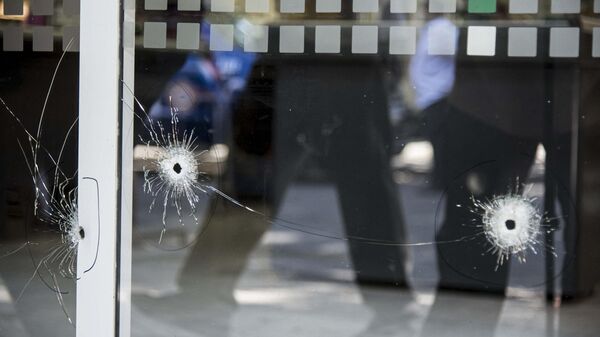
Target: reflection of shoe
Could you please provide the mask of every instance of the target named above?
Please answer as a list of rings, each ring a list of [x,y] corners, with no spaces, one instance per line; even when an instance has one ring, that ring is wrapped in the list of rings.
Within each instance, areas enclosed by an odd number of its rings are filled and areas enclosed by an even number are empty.
[[[403,289],[409,289],[409,284],[405,280],[397,281],[393,281],[377,279],[368,278],[360,277],[356,277],[355,283],[361,286],[383,287],[387,287]]]
[[[482,294],[496,296],[505,296],[505,288],[498,286],[486,286],[474,287],[466,285],[464,286],[457,285],[439,284],[437,287],[437,291],[461,292]]]
[[[546,293],[546,298],[547,302],[552,303],[558,300],[560,304],[571,304],[578,303],[592,296],[594,292],[592,288],[591,290],[582,291],[573,293],[574,292],[564,293],[559,298],[556,294]]]

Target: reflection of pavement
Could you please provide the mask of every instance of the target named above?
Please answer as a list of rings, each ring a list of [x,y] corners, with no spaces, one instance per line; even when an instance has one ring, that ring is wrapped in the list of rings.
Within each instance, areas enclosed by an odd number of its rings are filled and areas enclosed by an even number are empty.
[[[0,259],[0,336],[4,337],[75,336],[75,327],[69,324],[65,315],[61,309],[54,292],[41,282],[39,278],[35,278],[24,288],[34,272],[36,264],[32,261],[27,249],[22,249],[14,254]],[[45,243],[56,240],[56,236],[37,233],[31,237],[31,242],[36,243],[29,246],[33,257],[37,261],[54,246]],[[64,298],[66,309],[74,319],[75,314],[75,281],[58,277],[60,284],[61,291],[65,292]],[[22,245],[22,242],[11,244],[4,242],[0,244],[0,256]],[[25,288],[21,298],[17,301],[19,294]],[[49,280],[48,274],[44,274],[47,281]]]
[[[511,290],[509,298],[446,292],[436,295],[434,288],[437,276],[433,246],[413,247],[411,257],[414,265],[410,280],[417,291],[389,288],[359,287],[354,284],[346,242],[309,235],[272,225],[253,250],[240,276],[231,272],[233,261],[229,252],[241,238],[234,233],[263,220],[233,207],[225,207],[225,215],[218,216],[209,224],[215,229],[230,223],[231,231],[217,245],[207,261],[198,261],[199,268],[188,272],[195,281],[185,287],[180,286],[180,277],[190,257],[193,265],[201,257],[193,256],[190,249],[171,252],[158,250],[152,246],[155,241],[136,241],[134,245],[133,336],[208,336],[420,336],[424,337],[435,336],[599,336],[600,296],[556,309],[548,308],[536,291]],[[27,253],[23,250],[0,261],[0,336],[23,337],[52,336],[74,336],[74,329],[67,324],[54,295],[37,279],[32,282],[19,302],[14,301],[34,269]],[[329,185],[313,184],[299,184],[291,187],[278,217],[335,234],[344,234],[335,193]],[[439,192],[406,185],[401,187],[401,195],[407,223],[408,239],[412,242],[432,241],[434,216],[431,212],[439,197]],[[518,276],[527,278],[540,273],[543,259],[529,259],[527,264],[513,264],[512,284],[518,283]],[[160,221],[160,215],[146,216],[146,209],[137,209],[137,218],[144,222]],[[70,311],[74,312],[74,295],[64,296]],[[31,247],[37,256],[48,248],[36,245]],[[146,223],[147,234],[161,227]],[[189,235],[175,236],[170,239],[176,244]],[[13,245],[2,243],[3,251],[9,251]],[[74,291],[66,281],[63,290]],[[41,236],[35,242],[47,242]]]
[[[219,238],[218,246],[206,256],[198,256],[189,250],[167,253],[145,245],[134,245],[133,336],[164,336],[166,332],[178,336],[434,336],[598,336],[600,323],[596,318],[600,313],[600,296],[554,310],[546,306],[539,289],[520,290],[512,287],[507,298],[475,294],[446,292],[436,295],[434,290],[437,278],[435,249],[433,245],[411,248],[413,292],[397,288],[358,287],[354,282],[346,242],[306,234],[270,224],[269,229],[252,252],[239,277],[230,264],[236,264],[229,253],[243,237]],[[332,187],[322,184],[297,184],[290,188],[278,217],[301,225],[301,230],[308,226],[340,236],[344,234],[335,193]],[[432,211],[438,203],[441,193],[418,187],[402,186],[401,195],[409,242],[433,242],[435,215]],[[226,233],[265,220],[226,205],[224,219],[216,215],[209,225],[215,228],[223,227]],[[535,257],[525,265],[513,264],[511,284],[516,285],[543,274],[543,257]],[[178,285],[183,269],[187,269],[185,286]],[[190,263],[198,267],[190,269],[183,266]]]
[[[437,276],[433,246],[412,248],[413,271],[410,278],[416,291],[393,288],[359,287],[353,283],[346,242],[308,235],[272,225],[251,253],[239,276],[234,271],[235,262],[230,251],[238,247],[249,229],[264,220],[230,206],[223,209],[224,215],[216,216],[210,224],[211,228],[227,230],[204,262],[189,249],[172,252],[159,251],[151,245],[155,242],[136,240],[134,247],[133,278],[133,336],[155,337],[230,336],[268,337],[273,336],[413,336],[429,337],[448,336],[542,336],[597,337],[600,330],[600,295],[556,309],[546,306],[539,292],[512,289],[507,298],[464,293],[443,292],[436,295],[434,288]],[[33,280],[18,303],[15,299],[32,272],[33,268],[26,251],[22,251],[0,260],[0,337],[75,336],[75,329],[68,325],[53,293],[38,280]],[[313,184],[299,184],[291,187],[278,217],[339,234],[343,230],[334,190],[329,185]],[[406,185],[400,189],[410,242],[429,241],[433,239],[432,227],[434,216],[430,211],[440,197],[438,192]],[[542,259],[538,258],[523,264],[513,263],[513,274],[525,277],[539,273]],[[72,292],[64,298],[70,311],[74,312],[73,284],[65,281],[63,289]],[[199,267],[187,270],[191,284],[181,285],[181,276],[188,262]],[[160,216],[145,216],[146,209],[137,209],[137,219],[160,222]],[[31,246],[36,257],[49,248],[41,244]],[[3,252],[16,248],[19,244],[2,243]],[[161,227],[146,223],[148,233]],[[185,236],[173,236],[172,241],[176,243]],[[39,237],[36,242],[47,242],[47,238]],[[514,285],[519,279],[513,276],[511,281]]]

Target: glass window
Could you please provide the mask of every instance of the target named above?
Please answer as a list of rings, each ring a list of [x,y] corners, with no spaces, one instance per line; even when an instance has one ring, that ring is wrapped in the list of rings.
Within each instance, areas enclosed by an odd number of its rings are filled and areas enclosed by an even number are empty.
[[[148,336],[522,336],[596,336],[600,330],[597,287],[600,280],[599,173],[600,0],[138,0],[122,4],[122,120],[133,119],[135,125],[107,131],[122,140],[116,171],[121,174],[114,214],[132,217],[132,226],[117,218],[116,292],[116,335]],[[89,266],[75,264],[78,242],[90,236],[72,215],[76,214],[77,136],[79,1],[1,0],[2,58],[0,90],[3,127],[0,203],[0,309],[0,332],[13,336],[73,335],[76,271]]]
[[[79,2],[70,0],[60,1],[0,0],[0,27],[2,34],[0,57],[0,119],[2,139],[0,150],[0,336],[74,336],[77,243],[86,234],[77,225],[77,132],[79,57]]]
[[[207,1],[184,13],[174,2],[158,11],[138,6],[136,16],[135,94],[144,108],[135,108],[138,117],[134,188],[133,299],[132,335],[147,335],[148,321],[173,334],[288,336],[337,335],[491,335],[535,330],[539,334],[576,335],[600,329],[592,321],[598,250],[583,238],[597,235],[592,216],[582,203],[597,192],[597,183],[586,186],[595,158],[592,136],[594,90],[598,89],[597,15],[589,1],[329,1]],[[583,298],[579,305],[589,326],[573,325],[566,308],[556,316],[543,309],[548,302]]]

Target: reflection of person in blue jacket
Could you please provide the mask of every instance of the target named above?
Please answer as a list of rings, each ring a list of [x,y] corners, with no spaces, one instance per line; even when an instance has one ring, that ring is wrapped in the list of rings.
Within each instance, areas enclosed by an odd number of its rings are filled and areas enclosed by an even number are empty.
[[[254,54],[243,52],[237,43],[232,51],[217,51],[206,54],[202,53],[193,53],[189,54],[184,64],[169,80],[159,99],[152,106],[150,110],[150,117],[156,121],[171,121],[171,107],[177,110],[181,131],[194,129],[198,141],[210,144],[214,142],[224,142],[229,138],[231,114],[231,107],[238,93],[244,89],[246,82],[256,58]],[[210,25],[205,22],[201,25],[201,37],[202,45],[207,46],[210,35]]]
[[[220,90],[218,80],[218,72],[209,59],[199,54],[190,54],[181,68],[170,78],[158,100],[152,106],[150,110],[150,117],[155,121],[160,121],[164,123],[171,120],[171,107],[177,111],[181,127],[180,131],[188,130],[194,128],[199,141],[212,144],[213,115],[218,101],[217,97]]]

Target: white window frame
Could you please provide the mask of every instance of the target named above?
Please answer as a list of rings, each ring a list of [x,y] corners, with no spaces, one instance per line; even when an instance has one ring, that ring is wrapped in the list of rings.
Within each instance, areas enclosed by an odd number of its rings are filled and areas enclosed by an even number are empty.
[[[123,4],[118,0],[82,0],[81,4],[80,25],[80,65],[79,88],[78,208],[80,222],[86,233],[85,239],[80,242],[78,250],[78,262],[76,336],[95,337],[130,337],[130,325],[132,182],[133,115],[123,105],[133,106],[133,97],[123,83],[133,91],[134,48],[122,47],[122,32],[133,35],[133,30],[121,28],[135,19],[135,0],[125,0]],[[95,225],[99,216],[100,224]],[[93,263],[93,268],[86,271]]]

